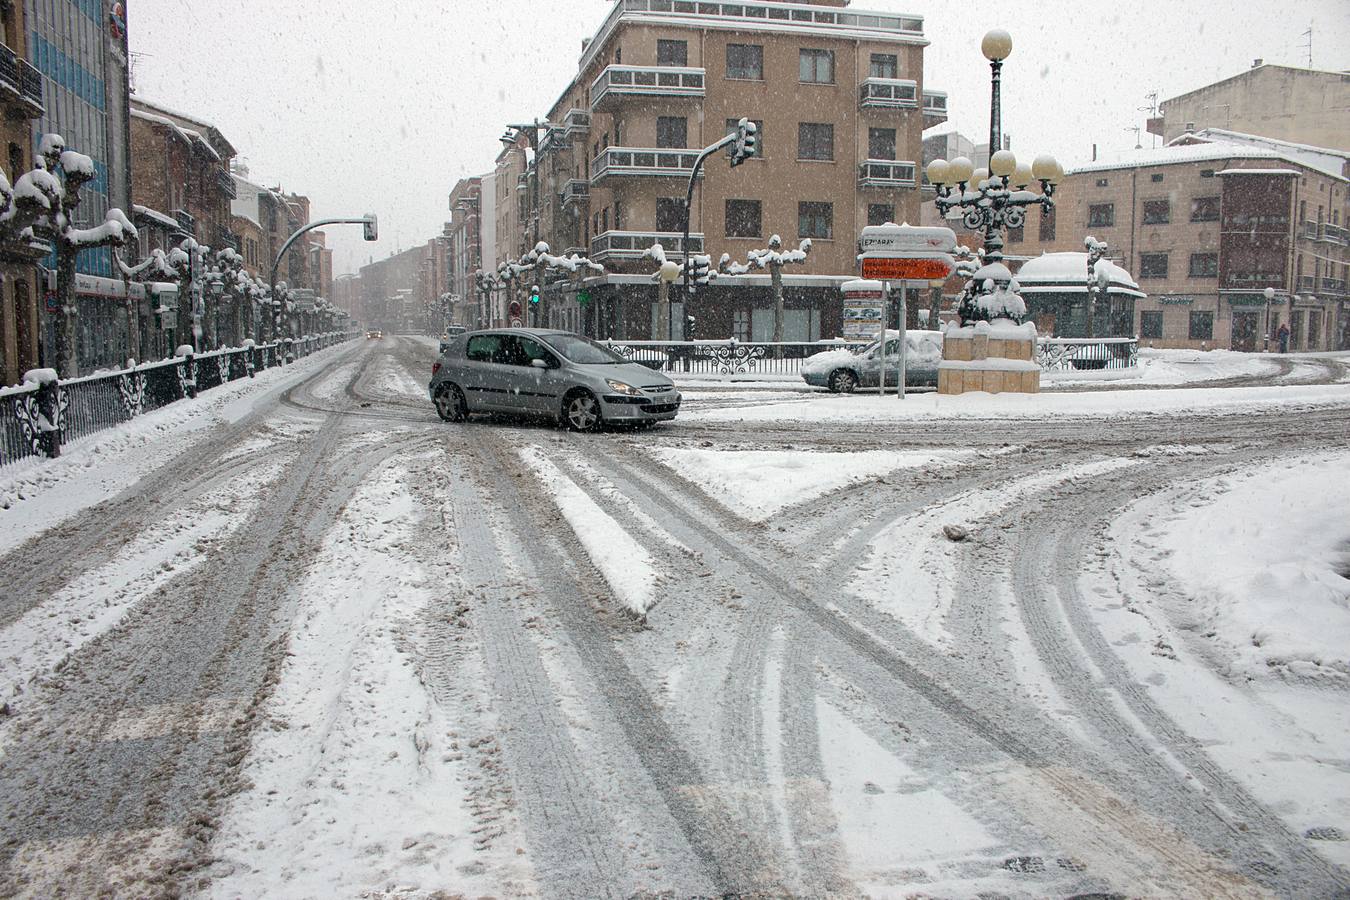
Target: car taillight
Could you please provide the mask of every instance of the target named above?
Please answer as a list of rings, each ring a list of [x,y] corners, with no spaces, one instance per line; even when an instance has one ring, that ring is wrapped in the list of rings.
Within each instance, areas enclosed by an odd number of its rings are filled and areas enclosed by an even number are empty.
[[[439,371],[441,367],[441,363],[438,361],[433,364],[432,369],[432,376],[436,375]]]

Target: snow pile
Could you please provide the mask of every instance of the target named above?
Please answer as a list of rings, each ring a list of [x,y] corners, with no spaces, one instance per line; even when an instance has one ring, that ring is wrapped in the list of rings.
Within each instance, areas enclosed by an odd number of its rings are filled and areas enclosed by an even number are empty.
[[[800,369],[801,374],[806,375],[825,374],[839,367],[857,367],[861,362],[861,351],[857,351],[841,348],[818,353],[806,358],[802,363]]]
[[[942,358],[942,331],[906,330],[906,360],[909,367],[936,367]],[[876,341],[858,350],[843,348],[825,351],[806,358],[799,369],[802,374],[825,374],[839,367],[852,367],[856,369],[862,362],[862,357],[876,347]],[[888,342],[899,338],[899,330],[889,328],[886,332]]]
[[[1125,517],[1113,526],[1112,537],[1129,545],[1135,566],[1164,572],[1173,599],[1168,611],[1180,628],[1213,640],[1219,663],[1249,677],[1267,677],[1274,672],[1350,679],[1350,488],[1350,453],[1341,452],[1295,458],[1192,485],[1168,500],[1162,511],[1153,500],[1142,501],[1146,514]]]
[[[973,451],[958,450],[937,452],[896,451],[825,452],[784,450],[738,450],[666,447],[649,449],[651,455],[684,478],[697,484],[709,495],[739,515],[752,521],[763,521],[784,509],[850,486],[878,478],[899,469],[928,468],[948,465],[973,456]]]
[[[657,575],[651,555],[620,524],[604,512],[594,500],[545,456],[538,446],[530,446],[518,450],[520,458],[534,471],[625,610],[643,620],[656,602],[655,591]]]

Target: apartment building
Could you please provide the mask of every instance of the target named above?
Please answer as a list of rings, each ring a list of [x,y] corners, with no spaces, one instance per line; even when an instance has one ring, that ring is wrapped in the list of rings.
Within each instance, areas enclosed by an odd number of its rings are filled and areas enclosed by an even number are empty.
[[[4,169],[11,184],[32,168],[32,121],[44,113],[42,76],[26,59],[28,33],[26,29],[24,4],[0,5],[0,20],[3,24],[3,41],[0,45],[0,105],[4,114],[0,119],[0,138],[5,144]],[[43,248],[20,243],[0,246],[0,386],[16,383],[24,372],[39,366],[39,283],[35,263],[45,255]]]
[[[618,0],[592,39],[585,42],[576,74],[538,128],[521,129],[497,161],[498,247],[522,252],[540,238],[559,251],[583,253],[607,268],[604,276],[544,285],[544,321],[604,337],[637,338],[653,334],[656,291],[644,251],[658,241],[675,260],[683,258],[684,197],[698,152],[726,135],[743,116],[759,125],[760,155],[733,170],[721,154],[709,159],[694,189],[688,251],[743,260],[777,233],[789,247],[809,237],[813,246],[805,264],[785,271],[787,340],[811,340],[840,334],[839,282],[857,276],[856,236],[867,223],[919,219],[923,128],[945,121],[946,96],[924,85],[921,17],[853,10],[845,0],[806,2],[686,2],[682,0]],[[698,291],[687,312],[676,293],[676,321],[692,316],[695,336],[764,340],[773,332],[768,273],[720,278]]]
[[[1185,134],[1165,148],[1135,151],[1116,161],[1101,161],[1071,169],[1057,190],[1055,213],[1045,218],[1034,212],[1024,227],[1009,234],[1007,253],[1032,257],[1044,251],[1081,250],[1085,235],[1109,242],[1112,255],[1136,280],[1146,296],[1135,303],[1135,330],[1144,346],[1208,349],[1261,350],[1274,345],[1281,325],[1290,327],[1292,350],[1344,349],[1350,343],[1347,286],[1350,153],[1216,130]],[[1081,312],[1056,323],[1061,336],[1079,337],[1086,316]],[[1276,292],[1272,302],[1263,295],[1266,287]]]
[[[482,222],[484,218],[484,178],[476,176],[458,181],[449,196],[449,208],[452,215],[445,232],[448,281],[448,291],[453,295],[452,322],[470,327],[485,327],[491,324],[475,286],[475,275],[484,265],[485,254]]]
[[[1258,58],[1251,69],[1234,76],[1161,102],[1161,115],[1148,121],[1148,131],[1170,142],[1188,132],[1211,128],[1260,135],[1293,143],[1350,151],[1350,77],[1346,73],[1266,64]]]

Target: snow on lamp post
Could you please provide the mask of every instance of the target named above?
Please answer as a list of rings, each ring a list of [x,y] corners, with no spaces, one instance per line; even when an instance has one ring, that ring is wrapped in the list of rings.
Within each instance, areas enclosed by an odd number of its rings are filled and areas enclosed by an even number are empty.
[[[1052,155],[1039,155],[1031,165],[1019,161],[1011,151],[1000,149],[1001,145],[1001,68],[1012,49],[1012,39],[1003,29],[993,29],[984,36],[980,49],[991,64],[990,160],[988,169],[975,169],[969,158],[936,159],[927,168],[928,181],[937,189],[936,204],[944,218],[951,210],[961,210],[963,223],[968,229],[982,231],[985,266],[975,274],[981,275],[974,288],[964,293],[960,312],[962,321],[987,320],[988,316],[974,300],[984,293],[984,282],[991,281],[1000,288],[1012,282],[1011,275],[1003,264],[1004,229],[1023,226],[1028,206],[1040,205],[1045,212],[1052,210],[1054,189],[1064,172]],[[1035,180],[1042,188],[1039,194],[1026,188]]]
[[[673,322],[673,306],[670,301],[670,286],[680,278],[681,272],[687,269],[694,277],[696,284],[708,284],[717,274],[710,270],[711,258],[706,255],[694,255],[689,257],[690,266],[684,267],[668,259],[662,244],[657,242],[645,251],[643,256],[656,262],[659,268],[651,278],[658,283],[658,316],[656,340],[675,341]]]
[[[1095,311],[1101,300],[1107,299],[1110,276],[1109,266],[1098,267],[1098,263],[1104,259],[1109,249],[1107,242],[1102,242],[1089,235],[1085,238],[1084,245],[1087,252],[1087,274],[1086,278],[1087,298],[1087,319],[1085,333],[1086,338],[1095,338]]]
[[[774,322],[773,343],[783,342],[784,313],[784,303],[782,279],[782,268],[787,265],[804,263],[812,246],[811,239],[803,239],[796,250],[782,251],[782,238],[777,234],[772,234],[766,249],[749,251],[745,264],[732,262],[730,255],[724,253],[719,262],[718,271],[725,274],[736,275],[747,274],[752,268],[769,269],[774,300]]]

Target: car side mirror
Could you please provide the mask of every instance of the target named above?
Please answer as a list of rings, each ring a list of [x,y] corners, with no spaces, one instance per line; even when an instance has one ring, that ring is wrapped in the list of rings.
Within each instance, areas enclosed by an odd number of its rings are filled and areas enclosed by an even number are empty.
[[[449,348],[449,342],[442,341],[439,345],[439,353],[445,353]]]
[[[540,369],[547,369],[551,368],[549,364],[546,360],[537,358],[531,360],[531,366]]]

